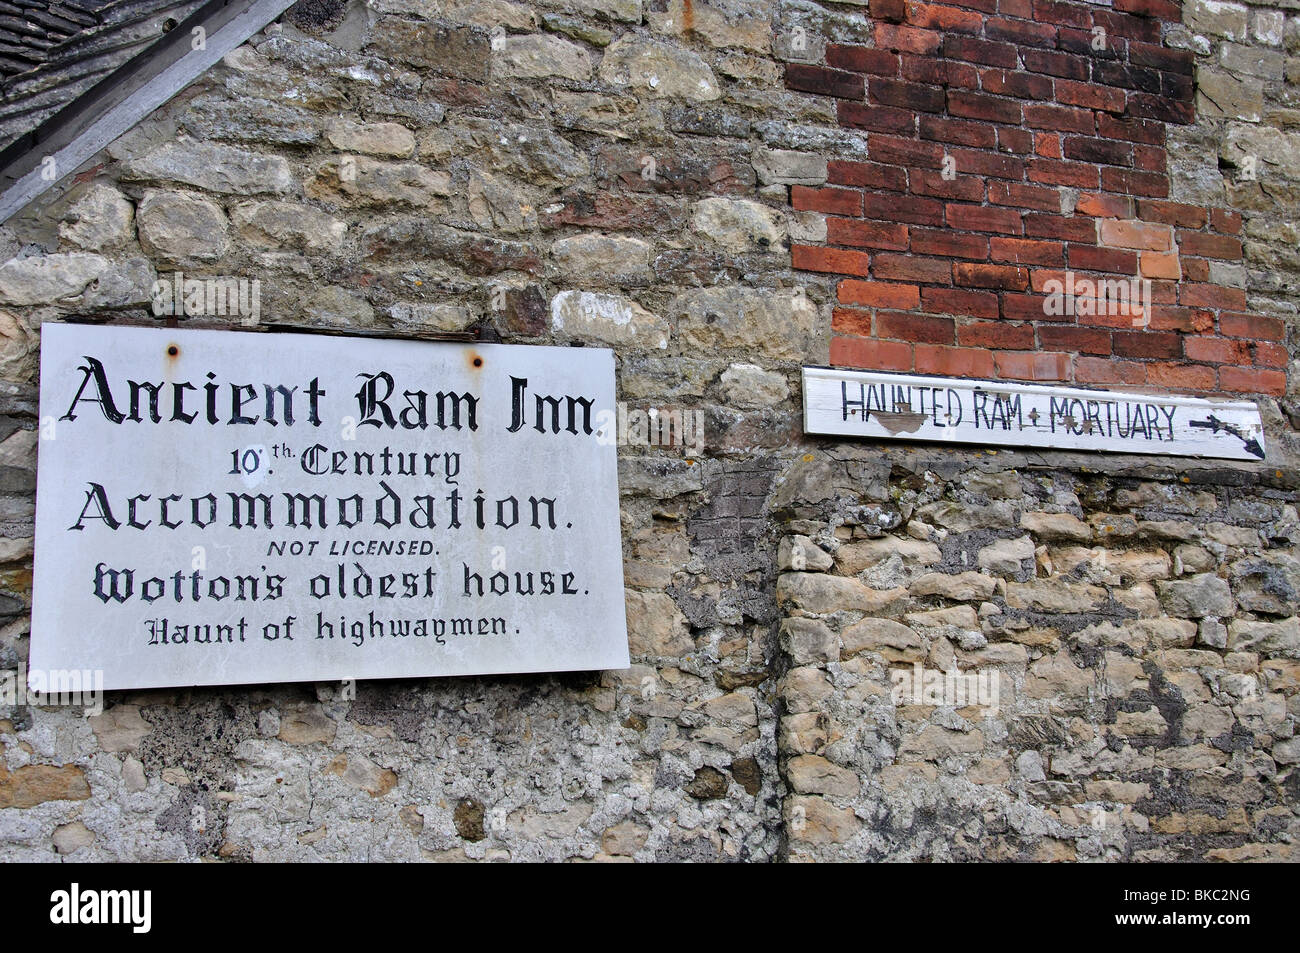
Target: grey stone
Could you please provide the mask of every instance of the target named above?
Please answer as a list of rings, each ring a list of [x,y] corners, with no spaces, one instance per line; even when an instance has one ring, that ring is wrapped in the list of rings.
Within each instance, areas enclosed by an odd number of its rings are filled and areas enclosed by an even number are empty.
[[[400,205],[427,208],[440,199],[451,194],[451,180],[448,172],[431,170],[419,164],[387,162],[365,156],[346,156],[328,160],[319,167],[315,175],[305,186],[308,196],[341,203],[365,206]]]
[[[87,251],[115,250],[134,236],[134,208],[121,192],[111,186],[96,183],[69,207],[58,228],[61,241]]]
[[[751,200],[712,197],[700,201],[695,205],[692,224],[695,231],[732,252],[781,251],[787,234],[781,213],[769,206]]]
[[[818,311],[802,293],[785,290],[773,291],[747,287],[730,286],[705,288],[684,292],[673,301],[672,312],[678,323],[678,335],[685,344],[704,349],[741,350],[749,354],[762,353],[778,358],[798,360],[807,358],[812,351]]]
[[[672,97],[704,102],[718,99],[722,94],[717,80],[709,66],[698,54],[663,43],[644,40],[629,32],[607,48],[599,69],[600,79],[616,88],[638,91],[653,97]]]
[[[128,181],[178,182],[216,193],[243,195],[287,192],[293,182],[288,163],[283,157],[253,152],[213,142],[168,142],[142,157],[124,162],[121,176]]]
[[[729,405],[743,409],[750,409],[773,406],[784,401],[789,397],[790,391],[784,375],[747,363],[730,364],[720,377],[720,391],[723,398]]]
[[[228,245],[228,223],[223,210],[213,202],[185,193],[148,191],[140,204],[137,215],[141,246],[150,256],[170,262],[212,261],[224,253]]]
[[[109,267],[108,259],[96,254],[74,252],[11,259],[0,266],[0,304],[21,305],[47,304],[77,296],[97,277]]]
[[[1225,580],[1211,573],[1204,573],[1190,578],[1170,581],[1156,581],[1157,588],[1162,606],[1171,616],[1197,619],[1207,617],[1221,618],[1232,616],[1236,607],[1229,585]]]
[[[499,49],[495,42],[492,54],[492,73],[497,78],[530,79],[560,78],[580,82],[590,80],[592,73],[591,57],[583,47],[554,36],[533,35],[504,37]]]
[[[827,160],[825,156],[803,152],[760,147],[753,152],[752,163],[762,184],[821,185],[827,181]]]
[[[551,327],[554,332],[566,338],[592,339],[603,343],[644,348],[667,348],[670,332],[668,324],[663,318],[648,311],[636,302],[623,296],[579,291],[562,291],[553,297],[551,303]]]
[[[326,140],[339,151],[359,153],[382,157],[405,158],[412,156],[415,146],[415,137],[406,127],[396,123],[361,123],[346,119],[341,119],[333,121],[326,131]]]
[[[632,237],[586,234],[558,240],[551,247],[552,256],[564,275],[571,280],[605,282],[630,281],[640,283],[650,278],[650,259],[652,248],[647,242]]]
[[[347,230],[346,223],[310,206],[286,202],[265,202],[241,203],[232,210],[232,217],[235,227],[241,238],[260,248],[293,248],[309,252],[338,251]]]

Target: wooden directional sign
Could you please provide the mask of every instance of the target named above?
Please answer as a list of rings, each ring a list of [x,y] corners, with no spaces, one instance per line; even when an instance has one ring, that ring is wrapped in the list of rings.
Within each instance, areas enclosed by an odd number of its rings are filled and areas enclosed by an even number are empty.
[[[39,451],[31,671],[101,671],[104,689],[625,668],[628,660],[617,488],[617,447],[599,426],[614,410],[614,360],[610,350],[440,343],[277,334],[44,324],[41,337],[41,439]]]
[[[986,381],[811,367],[803,368],[804,428],[808,433],[858,437],[1048,448],[1066,450],[1160,454],[1262,461],[1266,452],[1258,407],[1249,401],[1222,401]]]

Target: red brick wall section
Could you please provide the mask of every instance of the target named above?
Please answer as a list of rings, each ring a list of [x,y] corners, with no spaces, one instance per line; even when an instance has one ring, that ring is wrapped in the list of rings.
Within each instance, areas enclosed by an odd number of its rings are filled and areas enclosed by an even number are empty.
[[[788,88],[835,99],[840,125],[865,132],[867,153],[832,160],[825,187],[791,187],[793,208],[826,214],[826,244],[793,246],[795,268],[839,276],[830,361],[841,366],[1000,379],[1125,386],[1176,392],[1283,395],[1287,362],[1281,320],[1248,314],[1245,291],[1211,282],[1211,263],[1242,259],[1240,214],[1170,202],[1165,146],[1167,124],[1193,121],[1193,55],[1161,46],[1161,21],[1179,22],[1179,5],[1163,0],[1116,0],[1112,9],[1060,0],[968,0],[950,5],[900,0],[870,0],[875,48],[831,44],[822,64],[788,64]],[[1151,279],[1150,314],[1090,314],[1087,303],[1059,315],[1045,293],[1065,284],[1067,270],[1078,282],[1137,277]]]

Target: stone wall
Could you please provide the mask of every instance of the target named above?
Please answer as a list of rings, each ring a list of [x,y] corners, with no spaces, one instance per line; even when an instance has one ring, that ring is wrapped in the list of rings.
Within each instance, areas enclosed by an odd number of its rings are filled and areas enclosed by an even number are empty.
[[[1289,859],[1296,831],[1300,686],[1296,375],[1231,386],[1220,367],[1278,372],[1297,353],[1290,99],[1286,45],[1300,21],[1269,7],[1114,7],[1200,79],[1168,131],[1169,201],[1241,214],[1245,261],[1192,257],[1207,263],[1193,285],[1234,289],[1242,346],[1216,365],[1216,388],[1258,395],[1271,455],[1264,465],[841,443],[802,437],[798,367],[831,360],[839,279],[796,269],[804,249],[853,245],[829,239],[833,216],[809,202],[844,164],[872,161],[871,133],[802,80],[837,51],[882,49],[881,30],[925,12],[808,0],[374,0],[300,5],[0,231],[0,669],[21,669],[27,654],[40,325],[49,320],[157,323],[148,305],[154,277],[181,271],[259,279],[262,327],[366,331],[411,336],[489,327],[510,343],[585,343],[615,348],[619,396],[631,407],[700,411],[704,448],[620,447],[624,563],[633,666],[627,672],[116,693],[104,713],[0,707],[0,858],[291,860],[292,859]],[[914,703],[894,697],[892,669],[998,673],[997,706]],[[1242,179],[1231,143],[1249,143],[1255,179]],[[972,309],[945,312],[955,327],[996,321]],[[985,21],[987,2],[945,6]],[[194,326],[230,326],[216,316],[186,318]]]

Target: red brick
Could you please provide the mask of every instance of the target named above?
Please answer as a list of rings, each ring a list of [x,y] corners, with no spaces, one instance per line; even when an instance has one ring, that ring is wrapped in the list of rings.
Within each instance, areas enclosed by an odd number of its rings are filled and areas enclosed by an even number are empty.
[[[1240,212],[1214,208],[1211,212],[1211,227],[1218,232],[1237,235],[1242,227],[1242,216]]]
[[[1064,245],[1059,242],[1039,240],[995,237],[991,239],[990,260],[997,262],[1010,262],[1019,264],[1064,265]]]
[[[1082,189],[1097,189],[1099,181],[1097,166],[1084,163],[1035,158],[1028,162],[1028,176],[1031,181]]]
[[[819,95],[858,100],[864,99],[865,85],[862,75],[805,64],[792,64],[786,64],[785,79],[788,88]]]
[[[833,188],[818,188],[796,185],[791,189],[791,204],[796,211],[815,211],[838,215],[861,216],[863,194],[856,190]]]
[[[892,50],[919,54],[932,55],[940,49],[943,41],[942,35],[933,31],[904,26],[897,26],[886,23],[876,23],[874,36],[877,49]]]
[[[1058,211],[1060,206],[1060,194],[1058,190],[1039,186],[999,181],[989,181],[987,191],[987,198],[989,203],[1041,211]]]
[[[984,187],[982,181],[977,177],[965,175],[949,179],[944,177],[943,173],[927,170],[912,170],[910,177],[910,191],[914,194],[949,199],[957,199],[972,202],[982,202],[984,195]]]
[[[1204,363],[1250,365],[1252,362],[1249,342],[1234,339],[1192,336],[1185,340],[1184,351],[1186,359]]]
[[[1219,317],[1219,332],[1224,335],[1258,340],[1279,342],[1284,340],[1285,326],[1282,319],[1266,316],[1236,313],[1222,313]]]
[[[1134,150],[1133,168],[1137,170],[1155,173],[1165,173],[1168,166],[1167,152],[1163,147],[1135,145]]]
[[[1034,140],[1034,133],[1024,129],[1002,127],[998,129],[998,149],[1003,152],[1012,153],[1018,155],[1027,155],[1032,151]]]
[[[1039,381],[1061,381],[1069,379],[1071,362],[1069,354],[1032,351],[1026,352],[999,351],[994,353],[994,359],[997,376],[1004,379]]]
[[[914,351],[915,369],[917,373],[957,377],[969,377],[988,378],[994,374],[993,353],[985,349],[949,347],[925,344],[917,344]]]
[[[1091,110],[1077,109],[1055,104],[1026,104],[1024,111],[1025,123],[1033,128],[1054,130],[1092,136],[1096,126]]]
[[[880,222],[874,222],[830,217],[826,219],[827,227],[827,242],[831,244],[891,250],[907,250],[909,242],[908,228],[904,225]]]
[[[1121,90],[1092,83],[1083,83],[1070,80],[1061,79],[1056,82],[1055,90],[1057,102],[1065,105],[1116,113],[1123,113],[1128,99]]]
[[[911,250],[918,254],[987,260],[989,253],[989,240],[985,236],[956,233],[949,231],[934,231],[923,229],[911,229]]]
[[[1287,376],[1285,372],[1280,370],[1252,369],[1224,366],[1219,369],[1219,386],[1221,390],[1235,393],[1283,396],[1286,392]]]
[[[1168,176],[1161,174],[1126,170],[1105,166],[1101,171],[1102,188],[1107,191],[1143,196],[1148,196],[1160,198],[1167,197],[1169,190]]]
[[[894,134],[910,134],[915,128],[916,120],[915,113],[909,110],[877,105],[867,105],[855,102],[841,101],[837,103],[837,118],[840,124],[849,127]]]
[[[988,288],[1012,290],[1025,290],[1029,285],[1029,273],[1027,268],[1020,266],[983,264],[962,262],[954,262],[952,266],[955,285],[966,287]]]
[[[1039,238],[1058,239],[1082,244],[1096,242],[1096,227],[1094,219],[1084,216],[1065,217],[1060,215],[1028,214],[1024,217],[1025,236]]]
[[[1189,257],[1180,259],[1180,263],[1183,280],[1195,282],[1209,282],[1209,264],[1207,260]]]
[[[868,100],[873,103],[930,113],[943,112],[945,104],[944,91],[927,85],[886,78],[873,78],[868,85]]]
[[[974,150],[953,148],[948,153],[954,158],[957,170],[966,173],[1019,181],[1024,179],[1024,161],[1016,157],[996,154]]]
[[[1140,385],[1146,381],[1146,365],[1092,357],[1077,357],[1074,363],[1074,377],[1076,382],[1081,383],[1104,385]]]
[[[984,318],[996,318],[999,314],[999,305],[997,296],[994,292],[966,290],[942,287],[922,287],[921,292],[923,310],[935,313]]]
[[[979,13],[954,7],[928,3],[908,2],[906,21],[916,27],[941,30],[947,33],[961,33],[978,34],[981,30],[984,20]]]
[[[852,46],[840,44],[829,44],[826,49],[826,64],[832,68],[875,75],[893,76],[898,74],[900,60],[896,54],[861,46]]]
[[[1163,47],[1157,42],[1153,43],[1147,42],[1133,42],[1129,44],[1129,60],[1136,65],[1150,67],[1155,69],[1189,76],[1193,74],[1195,61],[1194,54],[1190,51]]]
[[[1164,145],[1166,138],[1166,130],[1163,123],[1152,121],[1117,117],[1103,113],[1098,116],[1097,125],[1097,134],[1102,137],[1158,146]]]
[[[1132,16],[1097,8],[1094,12],[1094,23],[1103,27],[1109,35],[1122,36],[1130,39],[1155,43],[1160,42],[1161,32],[1160,23],[1148,18]]]
[[[946,219],[949,227],[970,231],[985,231],[1016,235],[1022,233],[1021,215],[1017,210],[997,207],[968,205],[949,203],[946,207]]]
[[[900,22],[906,17],[906,5],[905,0],[870,0],[868,8],[872,19],[888,22]]]
[[[1157,94],[1162,91],[1161,72],[1147,67],[1141,67],[1115,60],[1099,59],[1093,65],[1092,81],[1104,86]]]
[[[858,338],[833,337],[830,346],[830,362],[832,366],[855,367],[874,370],[912,371],[912,345],[907,343]]]
[[[879,311],[876,316],[876,337],[898,339],[918,343],[951,345],[955,343],[955,321],[951,318],[945,318],[892,311]]]
[[[998,0],[997,10],[1001,15],[1018,17],[1024,19],[1032,19],[1033,15],[1032,6],[1032,0]]]
[[[1215,390],[1217,377],[1215,369],[1207,366],[1178,363],[1155,362],[1147,365],[1147,383],[1153,386],[1175,391],[1208,391]]]
[[[1099,222],[1099,239],[1101,244],[1115,248],[1157,251],[1170,251],[1173,247],[1172,230],[1170,226],[1136,220],[1104,219]]]
[[[873,307],[900,308],[917,308],[920,304],[919,288],[915,285],[886,283],[875,281],[860,281],[847,279],[840,282],[838,288],[838,298],[840,303]]]
[[[1067,136],[1064,141],[1063,152],[1065,157],[1073,160],[1126,167],[1133,166],[1133,145],[1110,139],[1073,136]]]
[[[1091,9],[1087,5],[1056,0],[1034,0],[1033,5],[1034,17],[1035,21],[1062,25],[1066,25],[1084,29],[1091,27],[1092,21]]]
[[[1048,313],[1046,296],[1004,292],[1000,297],[1000,314],[1003,319],[1018,321],[1049,322],[1068,322],[1073,319],[1067,315],[1053,315]]]
[[[1036,50],[1023,50],[1021,56],[1025,69],[1035,73],[1074,80],[1086,80],[1091,76],[1090,60],[1084,56],[1054,51]]]
[[[914,196],[904,196],[887,193],[864,193],[865,217],[884,221],[936,226],[942,225],[944,204],[940,200]]]
[[[1026,72],[1017,72],[1004,69],[985,68],[980,70],[981,89],[988,93],[1038,101],[1052,99],[1053,83],[1050,78]]]
[[[936,86],[943,86],[960,89],[978,89],[978,69],[970,64],[921,56],[901,55],[901,70],[903,78]]]
[[[1145,278],[1178,280],[1182,278],[1179,256],[1175,251],[1164,252],[1146,251],[1140,254],[1140,274]]]
[[[1189,306],[1239,310],[1246,308],[1246,295],[1244,290],[1209,284],[1197,284],[1184,282],[1179,289],[1179,303]]]
[[[1015,43],[1023,46],[1053,48],[1056,44],[1057,29],[1050,24],[1027,22],[996,17],[990,17],[985,22],[984,35],[991,39]]]
[[[1067,250],[1069,264],[1071,269],[1115,273],[1125,275],[1136,275],[1138,271],[1138,255],[1132,251],[1094,246],[1070,244]]]
[[[1204,333],[1214,330],[1214,313],[1209,311],[1177,306],[1152,304],[1148,327],[1152,330],[1170,330],[1188,333]]]
[[[1018,55],[1014,46],[1004,43],[994,43],[971,37],[947,35],[943,41],[943,56],[948,59],[962,62],[1013,69],[1018,66]]]
[[[1080,312],[1075,319],[1079,325],[1126,331],[1144,327],[1145,315],[1137,314],[1110,313],[1102,303],[1093,298],[1093,304],[1086,308],[1081,297],[1075,305]]]
[[[1058,47],[1062,52],[1085,56],[1092,60],[1127,60],[1127,39],[1107,34],[1104,46],[1100,49],[1093,49],[1096,38],[1091,31],[1062,26],[1058,30]]]
[[[897,167],[876,163],[845,160],[830,160],[828,164],[828,182],[833,185],[863,187],[896,191],[905,191],[907,187],[906,171]]]
[[[1112,195],[1104,193],[1090,193],[1080,195],[1075,205],[1075,209],[1077,213],[1104,218],[1132,218],[1134,201],[1131,196],[1123,195]]]
[[[920,138],[976,148],[994,148],[996,141],[994,127],[978,123],[926,115],[921,117],[919,126]]]
[[[1021,121],[1021,106],[1019,102],[961,90],[949,90],[947,96],[949,113],[954,116],[984,120],[1012,125],[1018,125]]]
[[[868,276],[870,257],[867,253],[849,250],[800,245],[793,245],[791,249],[792,253],[792,267],[799,270],[850,275]]]
[[[1142,330],[1140,331],[1116,331],[1112,338],[1113,353],[1121,357],[1144,358],[1177,358],[1182,356],[1182,340],[1177,333]]]
[[[873,333],[873,326],[874,316],[872,311],[846,308],[833,308],[832,313],[832,331],[841,334],[849,334],[864,337],[871,337]]]
[[[935,143],[874,133],[868,135],[868,148],[869,158],[877,162],[896,165],[913,166],[936,169],[941,168],[944,151],[943,147]]]
[[[1202,207],[1154,199],[1140,199],[1138,203],[1139,217],[1146,221],[1156,222],[1184,228],[1198,229],[1204,226],[1206,219],[1206,211]]]
[[[1029,324],[1012,324],[999,321],[969,323],[958,328],[958,344],[962,346],[998,349],[1027,350],[1033,348],[1035,344],[1034,327]]]
[[[951,265],[948,260],[937,258],[926,258],[908,254],[882,253],[875,256],[873,275],[882,279],[923,282],[937,284],[946,284],[950,283]]]
[[[1233,261],[1241,260],[1243,252],[1242,243],[1236,237],[1217,235],[1204,232],[1180,230],[1178,234],[1178,244],[1182,254]]]
[[[1173,0],[1115,0],[1113,7],[1115,11],[1158,18],[1173,23],[1181,22],[1181,6]]]
[[[1035,141],[1034,154],[1043,158],[1062,159],[1061,134],[1052,132],[1038,132],[1033,134]]]
[[[1258,343],[1253,345],[1253,353],[1254,363],[1259,367],[1286,368],[1290,359],[1288,351],[1284,346],[1273,343]]]
[[[1043,325],[1038,328],[1038,343],[1044,348],[1082,354],[1107,355],[1111,354],[1111,333],[1105,330],[1067,325]]]

